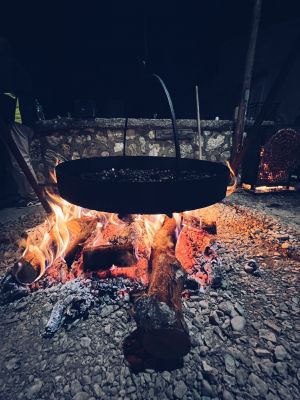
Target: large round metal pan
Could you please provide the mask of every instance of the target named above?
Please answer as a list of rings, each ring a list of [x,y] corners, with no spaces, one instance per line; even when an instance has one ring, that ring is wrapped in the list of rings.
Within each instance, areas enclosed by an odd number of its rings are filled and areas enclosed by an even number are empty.
[[[162,174],[164,170],[176,171],[176,158],[163,157],[133,156],[117,157],[93,158],[88,158],[63,162],[56,167],[57,183],[60,195],[69,202],[85,208],[108,212],[126,214],[134,214],[138,213],[145,214],[169,214],[173,212],[179,212],[196,209],[216,203],[225,197],[230,172],[226,166],[218,163],[185,158],[178,161],[181,170],[187,177],[190,170],[193,175],[196,170],[199,174],[199,179],[176,179],[164,181],[141,182],[108,180],[103,181],[85,178],[91,173],[96,174],[108,169],[145,170],[158,169]]]

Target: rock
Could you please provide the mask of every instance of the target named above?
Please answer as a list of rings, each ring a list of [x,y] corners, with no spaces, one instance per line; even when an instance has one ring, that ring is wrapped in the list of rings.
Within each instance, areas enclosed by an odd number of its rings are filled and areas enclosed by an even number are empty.
[[[221,321],[216,311],[214,311],[210,314],[209,319],[210,323],[214,325],[220,325],[221,323]]]
[[[236,316],[231,319],[231,325],[234,331],[242,331],[244,329],[246,322],[245,318],[242,316]]]
[[[239,367],[236,371],[236,377],[237,383],[240,387],[244,387],[246,384],[248,374],[244,368]]]
[[[281,328],[274,323],[274,322],[269,320],[265,320],[264,323],[266,326],[274,331],[278,334],[281,332]]]
[[[255,347],[254,352],[257,357],[263,358],[268,357],[272,354],[267,350],[262,348],[256,348]]]
[[[279,375],[283,377],[283,378],[287,378],[288,374],[287,368],[287,364],[279,361],[275,363],[275,369]]]
[[[276,361],[281,361],[286,359],[288,354],[284,347],[281,345],[275,347],[274,352]]]
[[[93,389],[96,396],[99,397],[101,396],[101,391],[102,393],[100,385],[97,383],[96,382],[93,386]]]
[[[82,337],[80,341],[81,346],[84,348],[89,348],[89,347],[91,343],[91,339],[88,337]]]
[[[274,343],[278,342],[277,341],[276,337],[274,333],[269,331],[265,329],[259,329],[259,337],[268,341],[270,341]]]
[[[179,399],[182,399],[187,391],[187,387],[183,381],[181,379],[180,381],[176,383],[174,390],[174,396]]]
[[[231,375],[235,375],[235,361],[233,357],[229,354],[225,354],[224,360],[225,362],[225,368],[227,372]]]
[[[255,387],[260,395],[264,397],[265,397],[268,392],[268,385],[259,377],[256,374],[252,373],[251,372],[248,379],[249,383]]]
[[[204,396],[212,397],[216,394],[215,393],[213,389],[207,380],[204,379],[201,384],[201,394]]]
[[[244,315],[244,310],[240,303],[236,302],[234,305],[235,310],[237,311],[239,315]]]
[[[203,309],[207,309],[209,306],[208,302],[204,300],[201,300],[199,303],[200,307]]]
[[[88,400],[90,396],[88,393],[84,392],[80,392],[76,394],[73,398],[73,400]]]
[[[224,389],[222,393],[223,399],[224,400],[234,400],[235,398],[228,390]]]
[[[10,371],[18,369],[20,366],[20,360],[16,357],[14,357],[5,362],[5,365],[6,369]]]
[[[26,398],[29,400],[34,399],[38,394],[40,391],[43,385],[43,383],[40,379],[36,379],[33,384],[33,385],[26,389]]]
[[[83,391],[82,390],[82,387],[80,383],[77,379],[76,379],[72,381],[70,385],[70,391],[73,396],[79,392]]]

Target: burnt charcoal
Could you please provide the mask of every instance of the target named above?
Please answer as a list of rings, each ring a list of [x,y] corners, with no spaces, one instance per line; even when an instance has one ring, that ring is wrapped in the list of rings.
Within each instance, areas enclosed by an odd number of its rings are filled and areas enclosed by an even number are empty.
[[[142,183],[153,182],[167,182],[176,180],[187,181],[194,181],[215,176],[215,174],[201,173],[200,171],[192,170],[189,171],[185,170],[181,170],[179,175],[177,179],[176,170],[164,169],[166,170],[156,169],[149,169],[145,170],[137,169],[131,169],[127,168],[123,169],[106,169],[99,171],[82,173],[80,176],[82,179],[92,181],[97,181],[132,182]]]
[[[198,282],[192,278],[187,278],[184,285],[184,288],[191,291],[195,291],[199,290],[200,286]]]
[[[248,261],[248,262],[244,267],[245,272],[246,272],[255,276],[258,277],[262,274],[260,274],[259,264],[253,259],[252,259]]]
[[[222,286],[223,281],[224,277],[224,270],[221,262],[220,259],[213,259],[211,262],[211,273],[210,277],[211,281],[211,287],[214,289],[221,288]]]
[[[30,294],[30,290],[28,286],[24,286],[18,283],[13,275],[9,272],[1,279],[0,284],[0,304],[3,305],[11,303]]]

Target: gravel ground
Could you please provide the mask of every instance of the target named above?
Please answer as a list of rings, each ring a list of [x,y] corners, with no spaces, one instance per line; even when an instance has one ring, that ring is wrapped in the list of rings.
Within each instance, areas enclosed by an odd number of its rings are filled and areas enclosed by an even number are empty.
[[[25,298],[6,306],[0,307],[0,329],[1,341],[0,364],[0,400],[35,399],[55,400],[136,399],[264,399],[300,399],[300,340],[299,305],[300,233],[295,222],[289,224],[292,208],[287,211],[285,217],[275,215],[271,208],[253,201],[253,197],[237,194],[224,203],[213,206],[213,213],[217,215],[219,251],[227,275],[222,289],[210,290],[184,300],[184,315],[191,334],[192,349],[184,359],[183,367],[174,370],[159,372],[150,369],[136,374],[132,373],[124,360],[123,341],[135,328],[134,320],[130,316],[130,304],[124,301],[92,308],[87,319],[77,320],[65,328],[61,328],[53,337],[45,338],[43,334],[54,303],[67,289],[62,285],[36,292]],[[2,241],[0,245],[2,272],[18,257],[14,241],[20,232],[41,222],[43,215],[39,212],[8,221],[2,226]],[[250,273],[253,265],[259,265],[257,276]]]

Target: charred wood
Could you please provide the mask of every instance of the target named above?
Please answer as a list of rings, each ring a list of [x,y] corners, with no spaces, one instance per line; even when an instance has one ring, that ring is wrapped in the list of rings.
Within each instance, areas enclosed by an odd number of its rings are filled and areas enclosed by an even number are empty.
[[[83,251],[83,264],[85,270],[90,269],[109,269],[113,265],[124,267],[132,265],[136,263],[137,261],[134,248],[130,242],[126,244],[112,244],[102,245],[95,247],[86,247]]]
[[[183,289],[185,275],[180,265],[175,256],[175,247],[176,239],[175,235],[176,221],[172,218],[166,217],[165,221],[160,230],[156,233],[152,247],[151,260],[152,273],[151,273],[149,289],[146,295],[140,297],[135,303],[135,319],[141,336],[141,340],[145,348],[148,352],[156,357],[164,359],[180,358],[190,351],[190,340],[187,326],[183,318],[181,299],[181,293]]]

